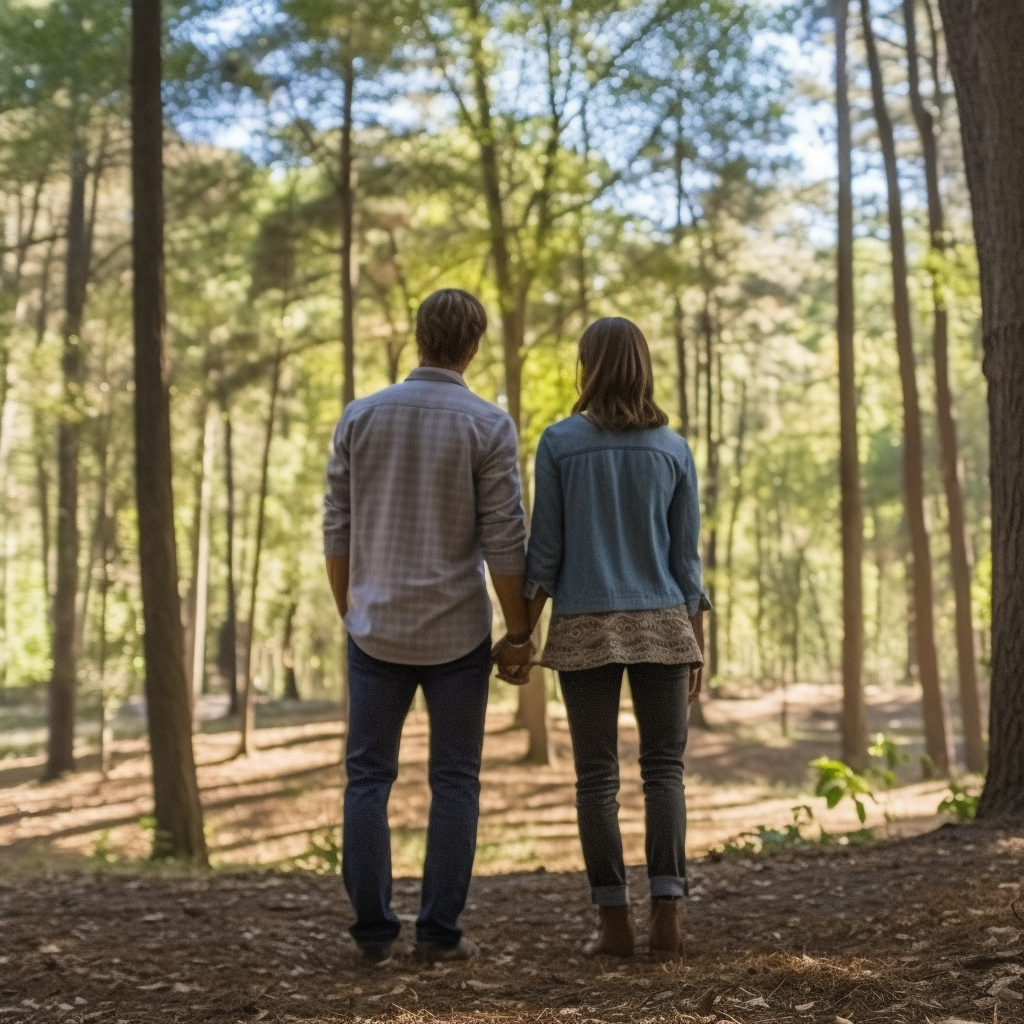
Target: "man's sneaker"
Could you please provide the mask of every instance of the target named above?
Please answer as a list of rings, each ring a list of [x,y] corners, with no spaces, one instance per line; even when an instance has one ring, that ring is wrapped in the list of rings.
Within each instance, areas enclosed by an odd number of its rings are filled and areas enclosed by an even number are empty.
[[[377,964],[387,959],[391,954],[392,947],[393,943],[382,943],[368,942],[366,943],[357,943],[357,948],[364,963],[371,964]]]
[[[463,936],[456,945],[444,945],[440,943],[428,941],[417,941],[415,949],[415,955],[418,959],[431,962],[439,962],[468,960],[474,958],[479,952],[478,946],[471,940]]]

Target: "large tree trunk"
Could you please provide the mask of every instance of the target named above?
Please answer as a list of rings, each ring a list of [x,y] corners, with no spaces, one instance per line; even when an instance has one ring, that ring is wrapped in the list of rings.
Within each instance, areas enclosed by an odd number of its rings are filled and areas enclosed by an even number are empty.
[[[836,295],[839,380],[841,521],[843,573],[843,624],[842,671],[843,693],[842,722],[842,755],[845,762],[860,773],[868,766],[867,730],[862,677],[864,640],[862,571],[863,547],[863,517],[860,486],[854,341],[854,251],[852,183],[852,142],[847,67],[848,0],[833,0],[835,27],[838,190]]]
[[[1024,89],[1024,5],[975,0],[940,0],[949,57],[956,88],[979,262],[983,313],[984,369],[989,386],[990,474],[992,518],[992,637],[989,770],[979,809],[979,817],[1024,816],[1024,585],[1024,348],[1024,204],[1021,200],[1021,169],[1024,165],[1024,105],[1019,101]]]
[[[872,24],[870,0],[861,0],[863,30],[871,80],[874,111],[884,163],[887,188],[893,287],[893,306],[904,410],[904,461],[906,505],[912,552],[915,649],[922,691],[922,705],[927,752],[938,775],[946,775],[949,769],[949,750],[934,634],[933,589],[929,538],[924,511],[923,447],[914,351],[901,197],[892,124],[885,99],[884,82]]]
[[[355,338],[354,331],[353,240],[354,203],[352,144],[353,126],[353,98],[355,79],[354,62],[350,47],[346,45],[343,72],[344,93],[343,97],[338,196],[340,208],[341,260],[340,276],[343,365],[343,407],[355,399]]]
[[[940,446],[942,475],[947,503],[950,546],[951,577],[954,593],[959,686],[966,766],[971,772],[982,772],[986,765],[974,640],[971,594],[972,554],[967,532],[963,493],[963,467],[959,454],[955,413],[949,378],[948,353],[948,323],[944,264],[945,236],[944,213],[939,183],[938,126],[920,93],[914,0],[903,0],[903,13],[906,30],[909,90],[912,109],[921,141],[925,167],[930,242],[932,250],[932,293],[934,313],[933,353],[936,382],[936,413]],[[939,90],[942,84],[936,79],[934,89]]]
[[[89,270],[89,241],[86,223],[87,154],[82,146],[77,144],[71,159],[65,269],[65,306],[62,361],[63,395],[57,437],[58,481],[58,501],[56,585],[52,607],[51,657],[52,661],[48,713],[48,755],[44,778],[53,779],[74,768],[74,737],[77,663],[76,625],[79,543],[78,514],[78,468],[83,408],[84,363],[81,332]]]
[[[258,497],[253,559],[250,587],[248,627],[246,631],[246,653],[244,661],[244,683],[242,695],[243,703],[240,719],[240,738],[239,755],[248,756],[255,747],[255,700],[252,665],[252,655],[255,629],[260,565],[265,524],[265,509],[269,483],[269,466],[280,384],[282,361],[282,345],[279,339],[272,369],[270,396],[261,465],[260,487]]]
[[[169,391],[166,380],[164,269],[163,252],[163,122],[161,92],[161,6],[159,0],[133,0],[131,76],[132,110],[133,287],[133,317],[135,348],[135,444],[139,555],[144,624],[145,686],[154,793],[156,826],[153,855],[206,864],[207,853],[192,744],[191,714],[185,667],[174,529]]]

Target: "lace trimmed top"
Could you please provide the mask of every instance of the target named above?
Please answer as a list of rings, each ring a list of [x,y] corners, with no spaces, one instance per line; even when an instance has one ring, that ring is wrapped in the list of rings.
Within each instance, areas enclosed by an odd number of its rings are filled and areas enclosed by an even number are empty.
[[[577,671],[609,664],[703,664],[703,658],[693,632],[686,605],[648,610],[552,616],[541,661],[544,666],[557,671]]]

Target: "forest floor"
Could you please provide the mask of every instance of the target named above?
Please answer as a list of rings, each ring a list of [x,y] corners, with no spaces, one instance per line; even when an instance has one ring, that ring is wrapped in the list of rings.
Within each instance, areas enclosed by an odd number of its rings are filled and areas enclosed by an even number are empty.
[[[730,1024],[1024,1022],[1024,947],[1015,903],[1024,882],[1024,829],[951,825],[935,813],[945,785],[905,780],[869,810],[878,840],[867,845],[827,846],[811,841],[770,854],[702,858],[709,848],[758,825],[785,826],[795,805],[810,804],[817,823],[835,835],[859,826],[850,809],[826,812],[810,792],[809,759],[834,752],[836,694],[820,687],[795,687],[788,693],[790,738],[780,737],[778,693],[710,703],[711,732],[694,731],[686,757],[692,897],[685,905],[686,954],[678,964],[654,963],[642,952],[647,911],[643,868],[630,868],[641,952],[630,962],[584,959],[578,951],[594,927],[575,829],[571,756],[564,720],[553,708],[554,766],[537,768],[519,762],[525,739],[500,707],[490,716],[486,741],[478,870],[463,923],[483,952],[470,964],[429,967],[412,960],[409,923],[392,960],[371,969],[359,964],[345,929],[351,918],[334,866],[340,789],[341,723],[266,715],[255,757],[231,759],[236,734],[212,731],[195,742],[215,872],[185,873],[145,862],[150,794],[144,743],[119,740],[110,776],[102,781],[88,752],[77,776],[41,786],[39,756],[0,761],[0,1024],[179,1021],[211,1022],[371,1020],[477,1022],[721,1022]],[[416,711],[408,723],[392,805],[396,870],[396,909],[406,923],[415,918],[426,809],[425,719]],[[622,823],[628,862],[642,864],[642,793],[636,770],[636,732],[624,707]],[[910,690],[874,698],[872,727],[910,736],[917,720]]]

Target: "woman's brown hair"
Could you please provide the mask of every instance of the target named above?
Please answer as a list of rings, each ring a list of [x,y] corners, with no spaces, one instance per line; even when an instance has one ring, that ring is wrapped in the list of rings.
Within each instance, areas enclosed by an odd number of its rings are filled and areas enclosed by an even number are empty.
[[[584,332],[579,343],[579,359],[582,367],[580,396],[573,409],[574,413],[585,413],[594,424],[603,430],[620,431],[658,427],[668,424],[668,415],[655,403],[652,361],[647,341],[638,327],[629,320],[619,317],[607,317],[595,321]]]

